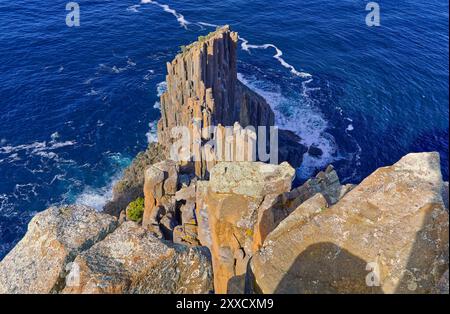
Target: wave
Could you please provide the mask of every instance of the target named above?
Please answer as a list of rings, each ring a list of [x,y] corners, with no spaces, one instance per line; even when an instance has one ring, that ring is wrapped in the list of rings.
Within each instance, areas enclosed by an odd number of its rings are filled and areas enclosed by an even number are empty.
[[[321,157],[314,157],[305,152],[303,158],[303,162],[297,173],[300,178],[305,179],[311,177],[317,169],[323,168],[337,159],[336,155],[337,149],[337,145],[333,136],[325,131],[328,129],[328,124],[323,115],[310,98],[302,96],[305,92],[303,89],[296,95],[285,96],[281,91],[281,87],[274,83],[263,81],[251,76],[245,76],[238,72],[238,79],[243,83],[262,96],[268,102],[275,114],[276,125],[281,128],[289,130],[297,134],[301,139],[301,143],[308,147],[313,145],[320,148],[323,153]]]
[[[108,201],[112,199],[112,190],[114,185],[118,179],[117,178],[112,181],[107,186],[100,188],[87,187],[76,199],[75,204],[88,206],[93,208],[97,210],[97,211],[101,211]]]
[[[70,160],[66,160],[59,157],[55,150],[66,147],[75,145],[77,141],[66,141],[58,142],[59,135],[57,131],[50,136],[50,141],[43,141],[39,142],[37,141],[29,144],[25,144],[14,146],[10,144],[6,144],[6,141],[3,142],[3,146],[0,146],[0,157],[5,154],[4,158],[0,158],[0,163],[6,162],[7,163],[14,163],[23,159],[19,155],[24,155],[28,157],[33,156],[39,157],[51,160],[62,163],[70,163],[74,161]]]
[[[131,162],[130,158],[122,156],[123,155],[119,153],[105,152],[108,158],[112,168],[116,168],[117,170],[110,180],[106,185],[99,187],[88,186],[84,188],[84,190],[76,196],[74,203],[79,205],[83,205],[91,207],[97,210],[97,211],[101,211],[108,201],[112,200],[113,192],[113,187],[116,183],[121,178],[123,171]]]

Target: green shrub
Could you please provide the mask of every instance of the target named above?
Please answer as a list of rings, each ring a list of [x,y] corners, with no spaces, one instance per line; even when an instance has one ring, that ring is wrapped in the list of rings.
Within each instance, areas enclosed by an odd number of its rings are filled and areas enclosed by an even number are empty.
[[[141,197],[139,198],[129,204],[127,208],[127,218],[132,221],[139,222],[142,220],[144,211],[144,198]]]

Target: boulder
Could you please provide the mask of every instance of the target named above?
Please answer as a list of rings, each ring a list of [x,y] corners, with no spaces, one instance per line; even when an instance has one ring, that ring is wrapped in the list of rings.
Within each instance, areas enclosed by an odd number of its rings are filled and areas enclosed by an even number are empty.
[[[196,215],[198,223],[198,233],[201,244],[210,247],[213,263],[215,292],[222,293],[230,291],[243,293],[243,280],[248,261],[253,253],[253,236],[257,228],[257,219],[259,210],[265,198],[269,195],[273,194],[277,195],[289,191],[296,171],[286,163],[279,165],[274,165],[252,162],[223,162],[218,164],[211,170],[210,182],[197,182],[197,200]]]
[[[353,185],[349,184],[344,186],[341,185],[338,175],[333,166],[329,165],[326,170],[318,173],[315,177],[308,180],[301,186],[284,195],[285,200],[284,201],[291,211],[298,207],[302,203],[313,196],[317,193],[321,193],[327,200],[330,205],[337,203],[341,198],[353,188]]]
[[[209,183],[209,187],[213,193],[224,194],[232,194],[255,198],[263,198],[269,194],[279,194],[290,190],[295,173],[295,170],[286,162],[279,165],[275,165],[258,162],[222,162],[215,166],[212,171]]]
[[[331,205],[326,197],[317,196],[304,202],[274,230],[266,238],[263,246],[252,258],[247,281],[251,283],[249,289],[264,293],[429,293],[434,291],[448,267],[448,213],[444,208],[441,191],[443,184],[440,169],[439,155],[435,153],[408,154],[392,166],[378,169],[348,193],[336,204],[327,209],[323,199]]]
[[[134,294],[181,293],[209,293],[213,291],[212,271],[210,254],[208,249],[204,247],[190,247],[159,240],[133,222],[125,222],[103,240],[77,256],[70,275],[77,279],[73,285],[64,287],[63,293],[130,293]]]
[[[68,268],[78,254],[88,249],[115,229],[117,224],[117,219],[112,216],[97,212],[93,209],[85,206],[72,205],[74,206],[52,207],[38,214],[29,222],[27,234],[0,263],[0,293],[52,293],[59,292],[64,285]]]

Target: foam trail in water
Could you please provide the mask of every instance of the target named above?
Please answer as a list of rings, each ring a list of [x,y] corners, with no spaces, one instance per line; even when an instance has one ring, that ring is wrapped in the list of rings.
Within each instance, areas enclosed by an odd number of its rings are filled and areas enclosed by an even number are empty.
[[[249,52],[251,48],[252,49],[265,49],[272,48],[274,49],[276,53],[273,57],[280,62],[281,65],[288,69],[295,75],[304,78],[310,78],[311,74],[304,72],[297,71],[294,66],[291,65],[285,61],[282,57],[283,53],[278,47],[273,44],[269,44],[257,45],[249,44],[248,40],[242,37],[238,37],[240,38],[238,39],[242,41],[241,47],[243,50]]]
[[[180,25],[186,29],[187,29],[187,25],[191,24],[191,22],[187,21],[182,14],[180,14],[175,10],[169,7],[169,5],[163,4],[158,3],[160,2],[149,0],[141,0],[141,3],[144,4],[153,4],[158,6],[162,8],[164,11],[169,13],[173,15],[177,20],[180,24]]]
[[[241,48],[248,52],[252,49],[264,49],[273,48],[276,53],[273,57],[284,67],[290,70],[290,72],[299,77],[304,78],[310,78],[311,74],[305,72],[297,71],[295,67],[286,62],[282,57],[283,53],[278,47],[273,44],[254,45],[249,43],[244,37],[238,37],[242,41]],[[167,12],[175,16],[180,25],[187,29],[187,25],[192,24],[191,22],[187,21],[184,16],[180,14],[176,11],[172,9],[166,4],[161,4],[156,1],[150,0],[141,0],[141,4],[153,4],[157,5],[162,8]],[[220,25],[204,22],[197,22],[193,24],[200,26],[203,30],[203,26],[212,27],[219,27]]]

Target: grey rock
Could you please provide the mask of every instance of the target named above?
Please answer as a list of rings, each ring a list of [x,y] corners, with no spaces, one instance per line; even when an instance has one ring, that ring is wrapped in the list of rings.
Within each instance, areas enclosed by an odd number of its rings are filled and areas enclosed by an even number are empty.
[[[209,251],[206,247],[191,247],[175,244],[157,239],[133,222],[125,222],[114,232],[88,250],[82,253],[75,259],[74,264],[78,265],[79,273],[79,284],[64,288],[64,293],[136,293],[141,294],[148,293],[152,294],[161,293],[210,293],[213,289],[211,259]]]
[[[38,214],[29,222],[27,234],[0,263],[0,293],[56,293],[64,286],[69,264],[75,259],[76,255],[88,249],[115,229],[117,224],[117,219],[112,216],[97,212],[90,207],[73,205],[74,206],[52,207]]]

